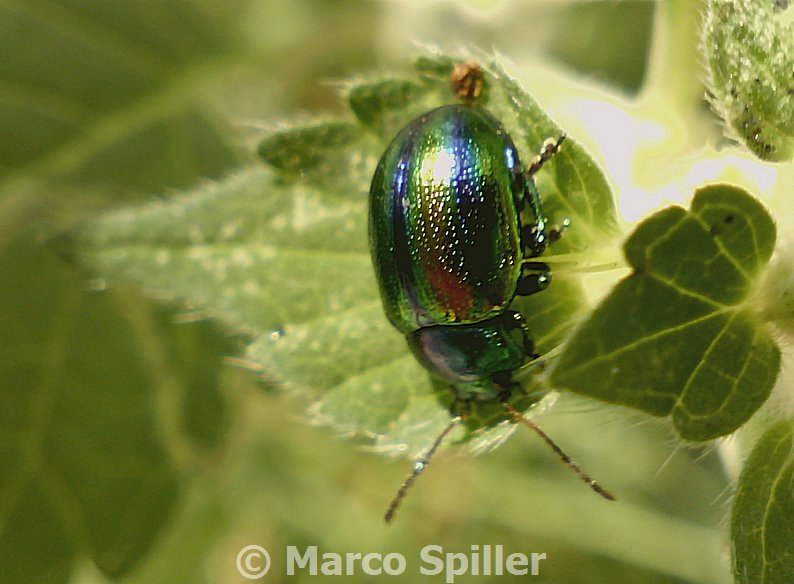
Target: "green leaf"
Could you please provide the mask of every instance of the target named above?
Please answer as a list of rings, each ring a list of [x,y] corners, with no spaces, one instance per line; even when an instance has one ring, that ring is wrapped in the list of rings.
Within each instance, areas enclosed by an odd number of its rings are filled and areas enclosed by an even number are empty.
[[[366,202],[362,196],[342,199],[302,185],[280,185],[266,169],[252,168],[237,173],[221,183],[213,183],[197,188],[192,194],[125,211],[110,213],[88,224],[79,234],[84,244],[83,257],[108,276],[136,282],[159,296],[185,300],[204,313],[216,316],[230,326],[255,336],[353,306],[358,302],[378,298],[369,258],[364,217]]]
[[[154,312],[154,336],[162,339],[156,348],[160,352],[158,364],[171,378],[160,382],[166,384],[167,392],[158,409],[158,415],[166,420],[168,437],[172,442],[170,450],[182,458],[177,462],[189,467],[216,457],[226,444],[226,434],[231,422],[225,397],[222,393],[229,370],[224,357],[238,353],[241,347],[239,340],[230,338],[224,328],[209,320],[196,320],[194,315],[175,315],[173,307],[165,306]]]
[[[570,339],[552,374],[552,384],[609,402],[631,406],[660,417],[670,415],[682,438],[704,440],[727,434],[742,426],[767,398],[779,371],[780,353],[772,335],[749,303],[775,244],[775,226],[765,208],[758,201],[739,188],[727,185],[713,185],[697,190],[689,213],[679,207],[670,207],[644,220],[623,246],[634,273],[621,282]]]
[[[794,573],[794,523],[790,520],[794,514],[794,428],[791,420],[780,422],[771,427],[756,444],[742,471],[732,512],[731,527],[732,531],[734,574],[737,584],[787,584]]]
[[[642,1],[603,0],[599,2],[571,2],[539,4],[538,9],[542,11],[535,22],[525,24],[539,30],[555,30],[557,34],[547,40],[545,48],[551,58],[559,61],[585,76],[616,85],[620,90],[633,95],[642,87],[649,47],[656,41],[652,27],[657,8],[655,4]],[[600,42],[605,30],[610,30],[609,42]],[[614,26],[616,15],[619,11],[621,26]]]
[[[144,191],[189,184],[198,172],[215,175],[237,159],[226,136],[221,136],[221,120],[206,104],[207,89],[217,83],[220,73],[211,66],[212,61],[234,49],[229,42],[230,13],[200,0],[201,10],[193,2],[177,1],[156,6],[125,1],[102,2],[9,0],[0,6],[3,40],[0,46],[0,122],[0,177],[8,181],[25,177],[67,179],[80,183],[95,183]]]
[[[122,317],[107,295],[83,292],[84,282],[43,249],[20,239],[3,250],[0,261],[4,284],[0,289],[0,352],[5,356],[0,371],[0,428],[2,433],[0,495],[0,568],[4,582],[65,582],[75,553],[88,553],[100,569],[111,575],[121,574],[140,559],[164,524],[177,493],[176,475],[158,437],[150,367],[134,357],[140,351],[126,317]],[[51,554],[44,563],[41,554]]]
[[[429,86],[410,79],[387,78],[370,81],[349,82],[346,94],[349,106],[362,125],[373,131],[383,140],[390,140],[402,127],[406,109],[410,109],[417,116],[431,108],[423,104],[424,98],[433,99]]]
[[[57,259],[29,233],[45,220],[70,221],[76,210],[123,197],[140,196],[195,182],[197,176],[217,176],[239,160],[231,131],[214,98],[245,65],[246,56],[238,52],[238,13],[246,1],[180,0],[168,3],[64,0],[10,0],[0,5],[0,127],[0,213],[3,217],[0,255],[4,277],[0,291],[3,363],[0,388],[3,398],[1,456],[7,470],[0,481],[0,579],[4,582],[64,582],[76,560],[87,566],[86,555],[107,575],[119,576],[138,563],[159,535],[179,495],[177,467],[193,467],[203,454],[216,454],[225,437],[225,404],[218,390],[220,357],[231,345],[207,327],[173,324],[173,310],[161,308],[154,317],[150,303],[125,291],[88,292],[84,275]]]
[[[343,121],[310,122],[277,130],[262,140],[258,152],[272,170],[248,168],[221,182],[199,187],[169,201],[105,215],[85,226],[79,234],[82,257],[110,277],[136,282],[154,293],[182,301],[246,333],[253,340],[244,359],[282,387],[312,396],[311,415],[345,433],[365,437],[383,451],[415,453],[425,449],[450,419],[451,390],[431,379],[409,353],[403,338],[389,325],[382,311],[370,259],[366,231],[367,185],[379,155],[395,130],[423,111],[456,99],[448,85],[453,59],[432,54],[418,61],[418,79],[384,78],[349,83],[343,90],[362,126]],[[542,171],[549,209],[558,222],[568,217],[574,222],[559,250],[601,246],[617,229],[612,194],[603,176],[583,149],[570,140],[562,153]],[[512,132],[527,162],[537,153],[546,137],[559,135],[561,131],[526,93],[495,64],[487,65],[488,107]],[[541,352],[553,349],[583,311],[584,294],[578,281],[559,277],[550,292],[515,302],[525,315]],[[497,423],[504,417],[498,405],[479,408],[453,438],[470,442],[475,450],[500,442],[513,427]],[[526,376],[527,397],[516,396],[517,405],[526,409],[539,400],[541,387],[531,374]]]
[[[774,10],[775,3],[755,0],[708,0],[703,31],[703,45],[706,52],[712,101],[716,111],[722,116],[730,130],[751,151],[761,159],[771,161],[789,161],[794,155],[794,56],[794,22],[783,14]]]
[[[361,192],[367,187],[371,178],[370,173],[376,154],[366,140],[360,127],[353,123],[342,121],[320,121],[310,124],[304,124],[270,133],[259,145],[258,152],[261,159],[277,171],[283,179],[290,180],[300,179],[307,184],[348,197],[351,192]]]
[[[604,174],[587,152],[574,138],[568,137],[546,173],[541,172],[538,178],[538,186],[544,202],[544,209],[553,222],[560,224],[565,218],[570,220],[572,228],[555,248],[554,254],[564,250],[579,251],[596,249],[610,244],[620,233],[617,222],[612,191]],[[497,111],[504,111],[501,118],[508,128],[515,127],[512,135],[521,137],[527,150],[535,153],[546,139],[559,137],[564,131],[551,119],[528,93],[498,65],[494,64],[495,86],[503,90],[491,93],[491,103],[496,102]],[[530,160],[524,155],[524,161]]]

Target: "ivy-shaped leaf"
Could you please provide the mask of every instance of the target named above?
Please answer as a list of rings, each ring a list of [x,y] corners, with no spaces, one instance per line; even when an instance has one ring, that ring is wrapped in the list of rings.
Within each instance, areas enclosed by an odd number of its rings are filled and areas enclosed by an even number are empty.
[[[794,21],[775,9],[776,3],[772,1],[748,0],[708,0],[706,7],[703,34],[703,45],[706,52],[713,106],[726,122],[731,133],[736,136],[760,159],[772,161],[789,161],[794,154]]]
[[[678,432],[686,439],[706,440],[732,432],[744,423],[768,397],[778,373],[781,354],[767,327],[748,303],[775,244],[775,226],[765,208],[745,191],[729,185],[713,185],[697,190],[689,212],[675,206],[661,211],[641,223],[623,246],[634,273],[619,283],[569,341],[552,374],[552,384],[603,400],[634,407],[660,417],[671,415]]]
[[[349,83],[342,89],[358,121],[324,121],[286,127],[264,137],[258,151],[270,168],[248,168],[219,183],[205,185],[168,201],[105,215],[85,226],[79,234],[82,257],[106,275],[135,282],[160,295],[180,299],[246,333],[253,340],[244,358],[281,386],[312,396],[311,415],[345,433],[368,437],[379,450],[416,454],[426,448],[450,419],[449,406],[454,394],[448,388],[433,381],[411,356],[402,337],[389,325],[382,310],[370,260],[366,230],[368,180],[391,133],[427,109],[456,101],[448,83],[454,59],[433,54],[418,61],[416,79],[391,77]],[[616,222],[610,187],[588,155],[572,141],[566,142],[558,169],[554,160],[541,173],[552,220],[572,219],[567,250],[604,243],[604,232],[614,233]],[[487,107],[511,131],[525,161],[531,160],[547,137],[562,133],[533,100],[494,63],[484,66],[489,89]],[[516,301],[516,308],[524,312],[540,352],[556,346],[584,309],[584,295],[577,280],[558,277],[547,292]],[[502,441],[513,425],[494,423],[502,416],[498,405],[480,410],[456,436],[477,450]],[[527,396],[517,398],[517,406],[526,408],[539,399],[540,388],[533,375],[525,375]]]
[[[794,487],[794,428],[792,420],[780,422],[770,428],[755,446],[742,471],[732,513],[731,527],[732,531],[734,574],[736,584],[788,584],[794,572]]]

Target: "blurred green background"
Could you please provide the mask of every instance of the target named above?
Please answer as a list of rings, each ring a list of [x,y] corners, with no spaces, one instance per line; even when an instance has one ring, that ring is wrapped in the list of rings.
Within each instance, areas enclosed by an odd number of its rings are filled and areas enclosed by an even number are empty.
[[[402,68],[422,44],[495,50],[515,64],[514,73],[533,91],[533,66],[551,67],[627,103],[647,89],[659,13],[684,23],[666,52],[694,53],[698,1],[600,1],[108,0],[4,0],[0,5],[0,433],[0,583],[244,583],[234,564],[239,549],[254,543],[270,549],[274,565],[264,582],[283,582],[284,547],[318,545],[320,552],[401,552],[408,560],[407,572],[393,581],[443,581],[418,574],[420,548],[433,543],[450,552],[466,552],[474,544],[502,544],[507,552],[546,553],[537,582],[574,583],[728,582],[729,546],[725,525],[730,487],[714,451],[685,449],[664,425],[643,416],[565,396],[539,422],[569,453],[620,498],[610,505],[589,492],[529,432],[519,432],[504,447],[476,458],[444,454],[410,494],[393,525],[384,526],[381,513],[411,466],[408,460],[392,461],[305,421],[303,401],[288,397],[226,359],[239,354],[245,340],[202,319],[189,306],[156,302],[121,284],[109,284],[74,263],[57,233],[102,210],[165,197],[252,160],[257,129],[298,114],[342,111],[331,82],[365,72]],[[702,93],[693,71],[687,69],[684,96]],[[464,576],[458,582],[505,582],[515,577]],[[302,574],[288,579],[297,582],[323,579]],[[373,580],[361,574],[344,581]]]

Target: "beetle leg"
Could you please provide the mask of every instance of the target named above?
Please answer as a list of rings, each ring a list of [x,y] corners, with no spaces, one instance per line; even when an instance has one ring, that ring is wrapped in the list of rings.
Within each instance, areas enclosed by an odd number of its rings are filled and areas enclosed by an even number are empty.
[[[515,324],[511,328],[520,328],[523,336],[524,353],[531,361],[537,359],[541,356],[535,352],[534,342],[531,337],[530,332],[526,324],[523,315],[517,311],[509,310],[504,313],[511,317],[511,322]],[[500,372],[493,376],[492,380],[501,387],[511,387],[515,385],[512,379],[513,370],[512,371]]]
[[[548,287],[551,281],[551,270],[547,264],[540,262],[525,262],[522,266],[522,275],[517,284],[516,293],[522,296],[530,295],[543,290]]]
[[[531,224],[522,226],[521,239],[525,257],[537,257],[543,254],[546,248],[548,236],[545,231],[545,226],[541,232],[536,224]]]
[[[547,235],[549,244],[552,244],[561,239],[563,234],[567,228],[569,228],[571,224],[571,220],[569,218],[565,218],[560,225],[552,227],[548,230]]]
[[[525,172],[528,177],[532,177],[541,169],[544,164],[552,158],[559,150],[566,137],[566,136],[563,132],[556,140],[552,138],[547,139],[544,143],[539,154],[535,156]]]

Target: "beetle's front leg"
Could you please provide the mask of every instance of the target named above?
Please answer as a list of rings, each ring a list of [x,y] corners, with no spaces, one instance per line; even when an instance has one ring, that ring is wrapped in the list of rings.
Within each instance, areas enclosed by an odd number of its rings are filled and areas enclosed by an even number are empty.
[[[553,158],[559,151],[561,146],[566,138],[566,136],[563,132],[556,140],[552,138],[547,139],[544,143],[539,154],[535,156],[525,172],[528,177],[533,177],[543,166],[547,162]]]

